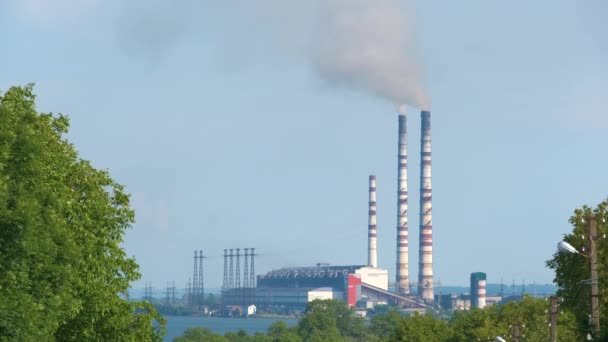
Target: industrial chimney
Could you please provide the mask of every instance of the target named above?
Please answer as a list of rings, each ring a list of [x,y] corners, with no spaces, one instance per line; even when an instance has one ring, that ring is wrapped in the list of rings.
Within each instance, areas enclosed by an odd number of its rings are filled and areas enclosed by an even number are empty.
[[[418,294],[421,299],[428,303],[433,303],[434,297],[432,258],[432,195],[431,172],[431,112],[423,110],[421,113],[422,120],[421,125],[421,157],[420,180],[420,224],[419,247],[419,264],[418,287]]]
[[[407,214],[408,206],[407,162],[407,140],[406,117],[404,106],[402,107],[398,119],[399,126],[398,131],[398,199],[397,232],[397,254],[396,277],[396,292],[401,295],[405,294],[409,294],[408,251],[408,218]]]
[[[377,266],[377,249],[376,210],[376,175],[369,175],[369,207],[368,230],[368,266],[376,268]]]
[[[481,309],[483,309],[486,305],[486,274],[482,272],[476,272],[471,274],[470,281],[471,305],[471,307],[475,307]]]

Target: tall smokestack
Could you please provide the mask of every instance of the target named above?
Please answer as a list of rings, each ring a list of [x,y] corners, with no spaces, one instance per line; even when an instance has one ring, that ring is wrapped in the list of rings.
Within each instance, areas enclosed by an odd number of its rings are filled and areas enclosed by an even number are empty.
[[[377,267],[377,249],[376,210],[376,175],[369,175],[369,208],[368,231],[368,266]]]
[[[432,208],[431,157],[431,112],[423,110],[421,113],[422,120],[421,125],[421,160],[420,177],[421,181],[420,186],[420,225],[419,248],[419,264],[418,287],[418,294],[422,300],[428,303],[432,303],[434,299],[434,291],[432,263]]]
[[[407,164],[407,134],[405,108],[402,106],[398,120],[399,124],[398,133],[398,212],[397,219],[398,223],[397,228],[397,254],[396,277],[396,292],[399,294],[409,294],[408,250],[408,218],[407,214],[408,206]]]

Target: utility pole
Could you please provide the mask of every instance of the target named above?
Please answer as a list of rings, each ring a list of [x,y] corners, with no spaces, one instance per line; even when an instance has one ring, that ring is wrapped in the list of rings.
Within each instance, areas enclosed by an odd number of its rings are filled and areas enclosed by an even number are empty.
[[[199,300],[197,301],[199,305],[204,305],[205,296],[204,291],[204,281],[203,270],[204,272],[203,263],[203,258],[204,258],[202,250],[199,250],[198,279],[198,292]]]
[[[227,249],[224,249],[224,268],[223,275],[222,290],[226,290],[228,287],[228,254]]]
[[[236,262],[235,279],[235,283],[234,287],[238,289],[239,288],[241,287],[240,278],[241,280],[240,271],[240,248],[236,248]]]
[[[521,336],[522,338],[521,331],[521,327],[520,323],[516,323],[512,325],[512,341],[515,342],[520,342]]]
[[[593,214],[588,217],[588,245],[591,273],[591,317],[593,329],[593,337],[600,337],[600,322],[599,299],[599,282],[597,264],[597,251],[596,247],[597,233],[597,218]]]
[[[557,326],[558,304],[558,300],[557,296],[552,296],[549,298],[550,308],[550,342],[557,342]]]
[[[172,281],[171,292],[171,306],[175,306],[176,302],[176,290],[175,281]]]
[[[198,292],[199,285],[198,284],[199,279],[198,272],[198,264],[199,256],[198,258],[198,253],[195,249],[194,254],[194,258],[192,284],[192,290],[193,308],[194,308],[198,307],[199,303],[198,298],[199,293]]]
[[[234,288],[234,277],[233,258],[234,258],[233,249],[230,249],[229,260],[229,278],[228,287],[229,289]]]
[[[192,308],[193,308],[192,297],[192,287],[191,278],[188,279],[188,280],[186,292],[186,303],[187,307]]]
[[[250,251],[251,251],[250,256],[251,257],[250,264],[250,287],[251,287],[255,288],[256,286],[255,264],[255,258],[254,260],[255,254],[255,248],[251,248]]]

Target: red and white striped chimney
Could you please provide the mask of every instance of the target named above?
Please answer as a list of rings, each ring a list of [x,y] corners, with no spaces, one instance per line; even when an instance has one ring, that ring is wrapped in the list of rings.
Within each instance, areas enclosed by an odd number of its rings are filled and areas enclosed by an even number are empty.
[[[368,266],[377,267],[377,232],[376,207],[376,175],[369,175],[369,206],[368,229]]]
[[[396,292],[399,294],[409,294],[408,248],[408,217],[407,213],[408,209],[407,159],[407,133],[405,107],[401,107],[398,119],[399,124],[398,133],[398,198],[397,231],[397,253],[396,276]]]
[[[486,304],[486,280],[484,279],[479,279],[477,287],[478,287],[478,291],[477,296],[478,294],[477,303],[477,307],[481,309],[485,308]]]
[[[432,257],[432,195],[431,172],[431,115],[430,111],[423,110],[421,113],[422,120],[421,125],[421,157],[420,180],[420,224],[419,247],[419,264],[418,287],[418,294],[423,301],[431,304],[434,300],[434,293]]]

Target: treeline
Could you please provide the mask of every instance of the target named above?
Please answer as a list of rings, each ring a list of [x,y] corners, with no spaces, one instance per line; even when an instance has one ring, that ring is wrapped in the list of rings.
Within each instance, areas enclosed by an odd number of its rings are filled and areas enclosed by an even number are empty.
[[[544,299],[525,297],[522,301],[467,311],[458,311],[448,320],[437,318],[430,314],[422,315],[417,314],[405,317],[395,310],[373,316],[368,324],[341,301],[331,300],[317,300],[310,303],[296,326],[290,328],[284,321],[279,321],[270,326],[267,332],[249,335],[244,331],[230,332],[223,335],[215,334],[207,328],[190,328],[182,336],[175,338],[173,342],[195,342],[202,341],[225,342],[305,342],[379,341],[453,342],[492,341],[499,336],[509,341],[519,337],[521,341],[549,341],[549,302]],[[574,314],[564,311],[557,315],[557,341],[571,342],[584,340],[585,335],[578,330]]]

